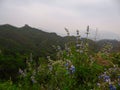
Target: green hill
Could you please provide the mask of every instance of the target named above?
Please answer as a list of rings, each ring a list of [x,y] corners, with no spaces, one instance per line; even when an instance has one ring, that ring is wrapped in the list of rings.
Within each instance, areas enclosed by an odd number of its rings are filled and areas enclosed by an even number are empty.
[[[0,28],[0,49],[3,51],[11,53],[18,52],[22,54],[24,53],[28,53],[33,52],[36,56],[36,54],[40,56],[46,55],[50,55],[53,51],[55,51],[53,47],[51,46],[56,45],[54,46],[59,45],[63,46],[62,43],[62,37],[61,37],[54,33],[51,33],[45,32],[41,30],[33,28],[27,25],[23,26],[24,27],[18,28],[7,24],[5,25],[1,25]]]
[[[28,26],[30,25],[26,25],[24,26],[19,28],[8,24],[4,24],[6,25],[0,25],[0,49],[1,49],[3,53],[8,54],[12,54],[17,53],[24,54],[28,53],[28,54],[32,52],[34,55],[39,56],[45,57],[49,55],[51,55],[53,58],[56,51],[56,49],[52,46],[56,46],[58,45],[62,47],[63,49],[64,47],[64,45],[68,40],[68,37],[62,37],[58,35],[55,33],[44,32],[44,31]],[[89,40],[90,44],[90,48],[97,50],[96,48],[98,48],[99,49],[102,45],[100,44],[102,44],[109,41],[112,42],[115,47],[115,48],[120,48],[118,47],[117,46],[119,42],[118,41],[110,40],[112,41],[108,40],[103,40],[96,42],[96,44],[94,44],[94,42],[91,40]],[[75,42],[75,38],[76,37],[72,36],[70,38],[69,36],[70,40],[70,41]],[[98,46],[96,47],[95,45],[96,45]],[[115,49],[117,50],[119,49]]]

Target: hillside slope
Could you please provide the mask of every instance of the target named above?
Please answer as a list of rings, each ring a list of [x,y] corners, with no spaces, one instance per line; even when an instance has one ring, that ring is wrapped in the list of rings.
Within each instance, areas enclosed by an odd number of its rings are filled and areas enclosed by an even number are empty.
[[[60,45],[63,49],[64,47],[64,45],[67,41],[68,43],[68,37],[63,37],[59,36],[55,33],[44,32],[44,31],[28,26],[30,25],[26,25],[24,26],[19,28],[8,24],[4,24],[6,25],[0,25],[0,48],[4,53],[8,54],[12,54],[17,53],[24,54],[28,53],[28,54],[32,52],[34,55],[41,56],[45,56],[45,57],[49,55],[52,55],[54,57],[55,52],[56,54],[56,49],[52,46],[55,46]],[[104,43],[108,42],[112,43],[113,47],[113,51],[120,51],[120,42],[115,40],[102,40],[98,41],[95,43],[94,41],[90,40],[89,39],[90,47],[93,50],[100,50],[102,47]],[[71,36],[69,37],[70,41],[75,42],[75,39],[77,39],[73,36]],[[81,39],[84,40],[86,39]]]
[[[2,51],[7,51],[13,53],[13,52],[28,53],[33,52],[35,54],[39,54],[37,55],[42,56],[46,54],[47,55],[51,54],[51,52],[55,51],[53,47],[51,46],[56,45],[54,46],[59,45],[63,46],[62,43],[62,37],[61,37],[54,33],[51,33],[45,32],[41,30],[33,28],[27,25],[23,26],[24,27],[18,28],[7,24],[5,25],[1,25],[0,28],[0,49],[2,49]]]

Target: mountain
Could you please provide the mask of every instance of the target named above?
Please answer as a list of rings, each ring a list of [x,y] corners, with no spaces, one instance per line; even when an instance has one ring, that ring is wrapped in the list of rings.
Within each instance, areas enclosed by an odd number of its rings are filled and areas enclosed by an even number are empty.
[[[96,42],[96,45],[99,51],[100,50],[104,47],[104,45],[109,43],[110,44],[112,45],[112,50],[110,51],[115,52],[119,52],[120,50],[120,42],[116,40],[105,39],[101,39],[103,40],[100,40]]]
[[[59,36],[55,33],[51,33],[45,32],[41,30],[34,28],[33,28],[28,25],[26,25],[20,28],[13,26],[12,26],[8,24],[4,24],[6,25],[1,25],[0,28],[0,49],[3,51],[11,53],[18,52],[22,54],[27,53],[33,52],[36,56],[36,54],[39,56],[44,56],[51,55],[52,52],[55,51],[53,47],[54,44],[56,46],[59,45],[63,47],[64,46],[62,41],[63,38]]]
[[[24,26],[19,28],[8,24],[4,24],[6,25],[0,25],[0,49],[1,49],[3,53],[8,54],[16,54],[14,53],[26,54],[26,53],[28,54],[32,52],[34,55],[38,56],[42,56],[47,57],[45,56],[52,55],[50,56],[55,57],[56,49],[55,50],[54,46],[58,46],[58,45],[62,47],[63,48],[64,48],[64,44],[68,42],[69,38],[71,42],[75,42],[75,39],[77,39],[73,36],[68,37],[66,36],[67,37],[62,37],[58,35],[55,33],[44,32],[44,31],[28,26],[30,25],[26,25]],[[96,43],[91,40],[89,40],[90,46],[91,49],[95,49],[97,50],[96,48],[100,49],[105,42],[109,40],[101,40],[96,42]],[[119,48],[120,45],[119,44],[120,42],[112,40],[109,41],[112,42],[115,48]],[[116,49],[114,50],[119,50],[117,49]],[[82,40],[84,40],[83,38]]]

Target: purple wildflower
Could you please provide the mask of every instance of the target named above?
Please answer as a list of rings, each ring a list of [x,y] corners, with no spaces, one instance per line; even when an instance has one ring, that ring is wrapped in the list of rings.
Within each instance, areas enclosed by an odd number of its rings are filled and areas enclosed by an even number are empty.
[[[73,74],[75,71],[75,67],[72,65],[71,64],[70,70]]]
[[[109,86],[109,90],[116,90],[116,87],[111,84]]]
[[[104,76],[104,78],[105,82],[109,82],[110,81],[110,77],[108,76]]]

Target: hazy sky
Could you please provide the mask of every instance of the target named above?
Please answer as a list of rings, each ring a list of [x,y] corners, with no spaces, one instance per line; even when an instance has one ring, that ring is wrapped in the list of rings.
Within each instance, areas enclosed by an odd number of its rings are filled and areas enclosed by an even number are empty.
[[[120,34],[120,9],[119,4],[120,6],[120,0],[0,0],[0,24],[6,24],[6,23],[21,27],[22,26],[25,24],[27,24],[33,27],[40,28],[41,28],[46,31],[51,32],[55,32],[61,35],[66,35],[66,33],[64,29],[64,27],[67,27],[69,30],[71,34],[75,34],[77,29],[79,30],[83,37],[86,29],[87,24],[88,25],[90,25],[90,27],[91,37],[94,38],[95,30],[95,28],[98,28],[98,38],[102,38],[104,37],[111,38],[115,39],[114,38],[118,39]]]

